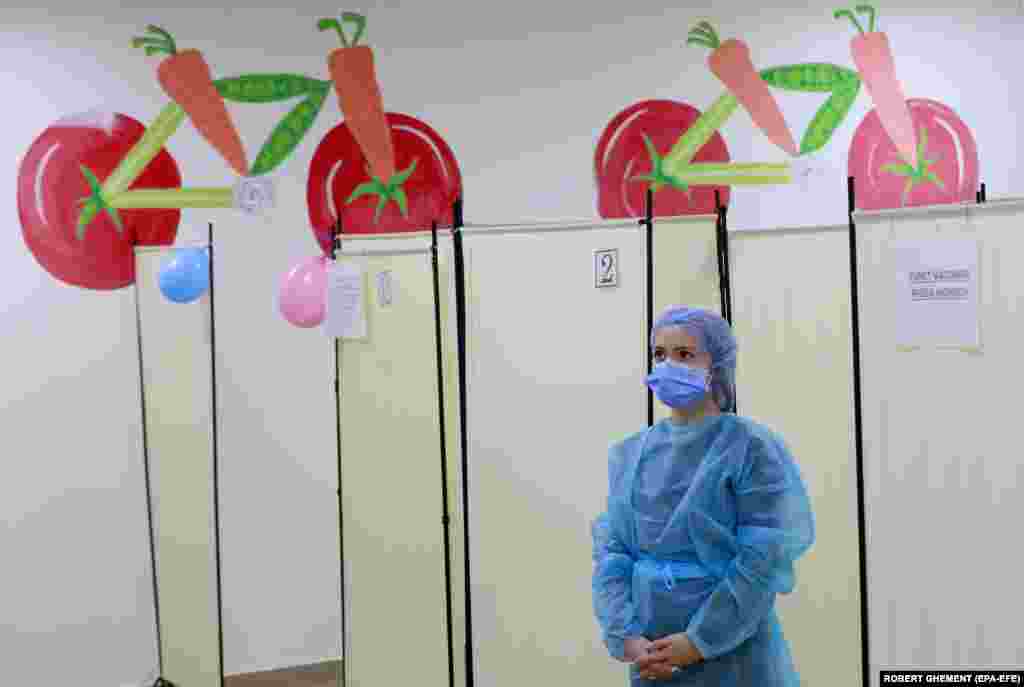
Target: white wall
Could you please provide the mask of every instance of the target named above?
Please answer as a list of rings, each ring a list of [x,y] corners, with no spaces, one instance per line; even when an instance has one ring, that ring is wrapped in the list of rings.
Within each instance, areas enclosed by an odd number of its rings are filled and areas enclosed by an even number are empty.
[[[0,186],[9,190],[0,203],[7,230],[0,239],[2,290],[0,402],[6,449],[0,475],[0,550],[4,563],[0,632],[5,682],[34,686],[85,676],[89,685],[141,683],[155,666],[143,493],[132,293],[92,293],[60,285],[38,267],[22,242],[13,192],[18,162],[33,139],[53,120],[101,105],[150,121],[163,103],[152,65],[127,43],[151,21],[170,27],[181,44],[204,50],[218,77],[253,71],[291,71],[324,77],[326,56],[337,40],[315,30],[315,19],[338,11],[335,2],[217,11],[210,6],[127,8],[106,0],[74,5],[52,1],[5,9],[0,41],[6,109]],[[704,109],[722,90],[705,65],[706,51],[684,44],[689,27],[707,17],[723,36],[747,39],[759,66],[816,59],[851,66],[849,25],[832,19],[832,3],[809,9],[779,1],[750,12],[741,0],[672,7],[646,1],[607,7],[598,3],[444,2],[364,4],[388,108],[424,118],[453,146],[464,174],[467,220],[496,222],[596,214],[590,158],[599,132],[618,110],[643,98],[679,98]],[[338,646],[334,441],[329,346],[318,332],[292,330],[273,312],[275,284],[292,260],[316,251],[305,219],[305,172],[316,143],[339,117],[332,95],[307,139],[280,173],[278,207],[261,222],[247,223],[229,213],[185,211],[180,240],[198,237],[212,218],[219,226],[218,326],[222,421],[225,648],[229,672],[328,657]],[[1018,47],[1023,31],[1019,2],[960,3],[958,8],[920,1],[885,4],[880,15],[909,95],[935,98],[959,110],[977,138],[982,174],[991,195],[1013,192],[1017,165]],[[870,105],[863,94],[828,150],[810,162],[820,172],[803,187],[735,192],[730,218],[734,228],[835,223],[845,219],[845,156],[853,130]],[[187,124],[169,144],[189,185],[218,185],[228,172]],[[741,112],[723,130],[734,160],[771,161],[780,158]],[[282,112],[277,106],[233,106],[251,156]],[[782,106],[798,136],[819,101],[811,95],[781,95]]]

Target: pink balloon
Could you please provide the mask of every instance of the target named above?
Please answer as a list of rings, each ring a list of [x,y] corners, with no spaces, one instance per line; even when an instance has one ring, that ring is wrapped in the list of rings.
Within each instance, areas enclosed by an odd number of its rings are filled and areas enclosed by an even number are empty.
[[[320,325],[324,319],[326,310],[327,266],[328,258],[324,255],[302,261],[291,268],[281,281],[279,292],[279,310],[286,320],[297,327],[310,328]]]

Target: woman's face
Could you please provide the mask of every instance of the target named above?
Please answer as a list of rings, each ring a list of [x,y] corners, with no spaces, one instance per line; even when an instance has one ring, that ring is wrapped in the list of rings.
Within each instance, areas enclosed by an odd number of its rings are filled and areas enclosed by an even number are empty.
[[[709,353],[700,351],[697,338],[681,327],[667,327],[658,330],[655,334],[654,341],[654,363],[660,363],[667,359],[693,367],[707,370],[711,369],[711,358]]]

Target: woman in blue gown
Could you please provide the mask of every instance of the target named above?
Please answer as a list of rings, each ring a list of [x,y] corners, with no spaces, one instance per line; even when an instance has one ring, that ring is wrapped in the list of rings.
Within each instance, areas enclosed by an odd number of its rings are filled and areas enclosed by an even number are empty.
[[[775,609],[776,594],[792,592],[795,584],[794,562],[811,547],[815,536],[813,512],[798,466],[782,440],[765,427],[734,414],[736,343],[728,323],[710,311],[675,306],[665,311],[654,324],[651,340],[656,365],[646,384],[671,411],[671,416],[611,447],[607,510],[593,522],[594,555],[593,604],[610,656],[630,664],[631,685],[663,684],[708,687],[796,687],[800,682]]]

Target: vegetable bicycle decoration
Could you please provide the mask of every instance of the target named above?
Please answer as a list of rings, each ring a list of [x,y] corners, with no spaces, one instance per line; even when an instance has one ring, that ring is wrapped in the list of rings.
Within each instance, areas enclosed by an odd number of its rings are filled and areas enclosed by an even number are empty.
[[[791,182],[790,163],[732,163],[720,130],[740,104],[767,139],[793,159],[823,150],[849,113],[863,83],[875,107],[862,120],[854,133],[848,156],[848,173],[857,179],[857,203],[859,209],[879,209],[961,202],[973,199],[978,181],[978,159],[975,141],[968,127],[952,109],[931,99],[907,99],[897,77],[888,35],[876,30],[877,10],[867,4],[835,11],[834,18],[847,20],[859,31],[850,44],[856,71],[828,63],[810,62],[756,70],[745,42],[735,39],[721,41],[711,24],[702,21],[690,32],[687,43],[711,49],[707,66],[727,89],[703,114],[689,104],[666,100],[639,101],[617,114],[603,130],[594,157],[599,212],[605,219],[642,216],[647,187],[659,194],[654,209],[659,216],[713,213],[716,189],[726,204],[732,185],[777,185]],[[797,146],[772,90],[830,94],[817,111]],[[866,32],[856,14],[867,16]]]
[[[459,170],[450,148],[428,125],[411,116],[384,112],[370,47],[357,44],[367,25],[363,16],[346,12],[341,18],[320,20],[319,30],[337,29],[344,47],[333,52],[328,61],[330,81],[288,73],[254,73],[215,80],[204,55],[195,49],[181,49],[172,35],[160,26],[148,26],[146,35],[131,42],[150,56],[163,55],[156,78],[169,100],[149,127],[123,113],[93,112],[66,117],[51,125],[34,141],[20,164],[17,190],[19,214],[25,243],[42,267],[68,285],[109,291],[130,285],[134,280],[134,245],[173,245],[184,208],[232,208],[255,214],[273,203],[273,187],[268,176],[296,150],[320,113],[332,86],[345,119],[328,133],[313,154],[307,192],[314,233],[325,253],[330,251],[330,230],[340,218],[346,232],[392,232],[429,227],[432,220],[442,221],[462,187]],[[186,118],[236,175],[233,184],[211,188],[184,188],[178,165],[165,146]],[[251,164],[225,101],[248,104],[276,103],[300,100],[275,126]],[[348,23],[357,27],[350,43],[341,27]]]

